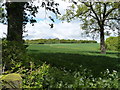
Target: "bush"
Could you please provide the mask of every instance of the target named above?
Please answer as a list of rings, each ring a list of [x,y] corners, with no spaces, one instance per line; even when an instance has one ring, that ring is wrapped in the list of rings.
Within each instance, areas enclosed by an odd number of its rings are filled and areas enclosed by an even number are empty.
[[[118,37],[110,37],[106,39],[106,48],[109,50],[113,50],[120,51],[120,43],[119,39],[120,41],[120,36]]]
[[[55,67],[51,67],[51,66],[44,63],[43,64],[43,65],[35,67],[37,66],[33,65],[35,64],[31,62],[30,64],[30,68],[28,68],[30,69],[22,68],[18,71],[16,72],[21,74],[23,79],[23,86],[21,87],[26,88],[118,88],[118,75],[117,71],[114,71],[110,73],[111,72],[107,69],[105,72],[101,72],[101,77],[96,77],[96,78],[90,73],[92,72],[86,69],[83,69],[81,66],[81,71],[77,71],[71,72],[65,70],[61,70]]]
[[[13,72],[14,68],[18,68],[19,69],[15,72],[21,74],[22,78],[22,88],[41,88],[45,89],[50,88],[118,88],[118,75],[117,71],[110,72],[108,69],[104,72],[102,72],[100,77],[94,77],[89,70],[85,69],[84,70],[81,66],[81,71],[76,71],[72,72],[64,70],[61,70],[55,67],[51,67],[51,66],[44,63],[40,66],[36,66],[34,63],[30,62],[30,67],[28,68],[24,67],[26,66],[21,66],[21,65],[18,61],[16,65],[12,67],[13,71],[12,69]],[[19,64],[19,68],[18,66]]]
[[[51,65],[44,64],[38,68],[34,69],[33,70],[26,73],[23,79],[23,88],[118,88],[118,76],[117,71],[113,71],[111,74],[108,68],[105,72],[101,73],[101,77],[96,77],[96,78],[91,75],[90,71],[86,70],[88,69],[84,69],[81,71],[73,72],[65,71],[67,70],[62,71],[54,67],[49,66]]]
[[[26,69],[26,72],[23,76],[23,88],[46,88],[48,85],[48,79],[47,81],[48,77],[49,65],[44,64],[41,66],[35,69],[34,66],[34,65],[35,64],[31,63],[32,66],[30,70],[27,71]]]
[[[11,70],[11,68],[13,65],[14,67],[17,62],[22,62],[20,63],[25,64],[28,65],[26,63],[30,61],[30,57],[28,56],[26,52],[26,47],[28,46],[12,41],[12,42],[5,40],[3,40],[2,43],[2,54],[3,58],[2,56],[3,69],[4,68],[7,70]]]

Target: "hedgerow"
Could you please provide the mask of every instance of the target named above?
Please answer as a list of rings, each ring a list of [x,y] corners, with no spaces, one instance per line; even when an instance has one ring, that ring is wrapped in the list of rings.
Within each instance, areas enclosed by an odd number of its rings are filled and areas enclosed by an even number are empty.
[[[26,40],[26,43],[31,44],[52,44],[65,43],[97,43],[97,41],[91,40],[78,40],[72,39],[74,40],[67,39],[69,40],[65,39],[36,39],[34,40]]]

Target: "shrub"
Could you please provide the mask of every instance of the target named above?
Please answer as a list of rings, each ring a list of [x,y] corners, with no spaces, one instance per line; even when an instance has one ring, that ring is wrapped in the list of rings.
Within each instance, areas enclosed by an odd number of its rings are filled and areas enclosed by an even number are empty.
[[[119,51],[120,49],[120,43],[119,39],[120,41],[120,36],[118,37],[110,37],[106,39],[106,48],[109,50],[114,50]]]
[[[23,88],[47,88],[48,84],[47,78],[49,69],[49,65],[44,64],[41,66],[35,69],[36,68],[32,68],[35,66],[34,65],[32,62],[31,64],[33,67],[31,67],[31,68],[28,72],[27,69],[25,75],[24,73],[23,82]]]
[[[3,40],[2,43],[2,57],[3,55],[2,59],[3,67],[5,67],[6,70],[11,70],[11,67],[15,65],[16,62],[21,62],[22,64],[26,64],[26,65],[28,64],[24,63],[30,61],[30,57],[28,56],[26,52],[26,47],[28,46],[21,44],[20,44],[16,42],[12,41],[12,42],[5,40]]]
[[[72,72],[64,70],[61,70],[55,67],[51,67],[51,66],[44,63],[40,66],[33,65],[35,64],[31,62],[29,68],[27,68],[23,66],[17,62],[18,64],[15,65],[16,66],[11,69],[18,68],[18,71],[15,72],[21,74],[22,78],[22,88],[41,88],[45,89],[50,88],[118,88],[118,75],[117,71],[110,72],[108,69],[104,72],[101,72],[101,76],[99,77],[94,77],[89,70],[85,69],[81,69],[81,71],[76,71]],[[21,67],[18,67],[19,64]]]
[[[83,69],[81,66],[81,71],[77,71],[71,72],[65,70],[61,70],[55,67],[51,67],[51,66],[44,63],[43,64],[43,65],[36,67],[33,62],[32,64],[31,62],[30,67],[29,69],[22,68],[24,69],[19,70],[19,73],[21,73],[23,78],[23,88],[118,88],[118,75],[117,71],[114,71],[110,73],[111,72],[107,69],[106,71],[102,72],[101,71],[101,76],[99,77],[94,77],[88,69]]]
[[[23,81],[23,87],[26,88],[118,88],[118,76],[117,71],[113,71],[111,74],[108,69],[105,72],[101,73],[101,77],[96,77],[96,78],[92,75],[91,75],[90,71],[86,70],[88,69],[83,69],[82,71],[72,72],[66,71],[62,71],[54,67],[50,67],[50,65],[43,64],[43,65],[38,68],[34,69],[36,70],[30,71],[24,76]]]

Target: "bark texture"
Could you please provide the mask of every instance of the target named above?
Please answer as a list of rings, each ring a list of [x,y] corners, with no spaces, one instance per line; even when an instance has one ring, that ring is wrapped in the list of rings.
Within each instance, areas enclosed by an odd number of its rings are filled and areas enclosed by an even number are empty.
[[[22,2],[10,2],[12,3],[8,2],[6,4],[7,10],[7,14],[8,18],[7,16],[8,20],[7,19],[8,23],[8,26],[7,31],[8,29],[7,36],[7,40],[9,41],[13,41],[22,42],[23,28],[23,17],[24,7],[24,3]]]
[[[101,54],[106,54],[106,52],[105,42],[104,33],[104,28],[101,28],[100,31],[100,46]]]

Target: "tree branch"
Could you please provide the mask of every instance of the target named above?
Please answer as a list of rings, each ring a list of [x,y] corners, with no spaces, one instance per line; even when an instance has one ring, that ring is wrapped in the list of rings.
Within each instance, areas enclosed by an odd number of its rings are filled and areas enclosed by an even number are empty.
[[[99,27],[100,25],[100,21],[98,17],[91,4],[91,1],[89,6],[86,2],[81,2],[83,3],[88,7],[92,9],[90,10],[94,13],[95,17],[94,18],[98,21]],[[93,17],[93,16],[92,15],[92,17]]]
[[[95,27],[91,25],[89,25],[89,28],[91,32],[92,30],[96,32],[96,31],[100,31],[99,27]]]
[[[89,5],[85,2],[81,2],[84,3],[87,7],[91,7],[91,5]]]
[[[92,11],[95,15],[96,17],[97,22],[98,20],[98,25],[101,26],[100,21],[97,15],[92,6],[92,4],[90,7]]]
[[[104,3],[104,8],[103,17],[103,21],[106,13],[106,3]]]
[[[94,16],[90,14],[88,15],[91,16],[95,19],[97,20],[98,19]]]
[[[118,8],[113,8],[109,10],[104,17],[103,20],[107,20],[106,19],[111,12],[116,9]]]
[[[100,6],[99,10],[100,14],[99,13],[100,19],[101,21],[102,17],[101,8],[101,2],[98,2]]]
[[[111,30],[115,31],[113,26],[107,24],[103,25],[110,28],[108,29]]]
[[[105,20],[120,20],[120,18],[108,18]]]

